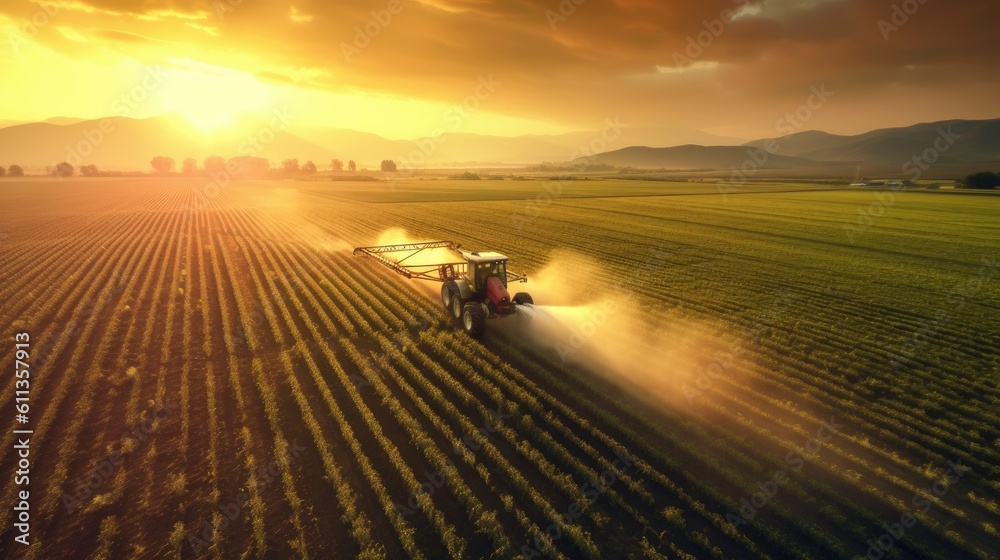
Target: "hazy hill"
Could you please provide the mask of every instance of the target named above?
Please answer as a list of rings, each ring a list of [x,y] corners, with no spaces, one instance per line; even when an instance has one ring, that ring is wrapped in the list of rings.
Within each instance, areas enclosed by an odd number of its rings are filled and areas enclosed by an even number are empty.
[[[767,155],[766,160],[762,158],[763,151],[741,146],[707,146],[688,145],[666,148],[630,147],[601,154],[590,158],[592,164],[608,164],[621,167],[659,168],[680,170],[701,169],[728,169],[732,167],[741,168],[751,157],[750,150],[763,161],[752,164],[758,167],[770,169],[777,168],[816,167],[817,163],[808,159],[773,154]]]
[[[388,158],[420,167],[424,161],[432,165],[444,165],[473,162],[537,163],[543,161],[568,161],[597,147],[605,146],[605,150],[637,145],[652,145],[661,146],[703,142],[724,145],[740,144],[740,139],[716,136],[696,130],[679,127],[663,127],[657,128],[625,127],[613,138],[609,131],[606,135],[611,141],[604,141],[601,131],[579,131],[555,135],[524,135],[516,137],[507,137],[466,133],[447,132],[437,137],[427,137],[410,140],[390,140],[374,134],[345,129],[311,128],[294,129],[293,133],[329,151],[342,159],[351,158],[374,164]]]
[[[150,170],[150,159],[158,155],[173,157],[179,164],[185,157],[193,157],[200,162],[209,155],[216,154],[225,156],[254,155],[284,154],[304,160],[327,157],[327,150],[289,133],[262,133],[268,125],[266,120],[240,122],[224,133],[206,134],[179,118],[170,115],[141,120],[118,117],[59,125],[44,123],[23,124],[0,129],[0,165],[18,164],[38,168],[64,161],[75,165],[94,164],[101,168],[128,170]],[[326,166],[321,158],[316,164]]]
[[[608,138],[614,138],[608,145],[609,150],[632,146],[668,147],[692,144],[706,146],[710,145],[719,146],[738,145],[743,143],[743,139],[713,135],[699,130],[680,127],[623,127],[617,137],[613,136],[614,130],[610,128],[606,130]],[[539,140],[565,148],[568,152],[559,161],[571,159],[569,155],[583,147],[590,147],[593,143],[600,147],[603,131],[579,131],[555,135],[526,135],[518,138]]]
[[[624,127],[615,137],[610,130],[512,137],[451,133],[435,138],[396,140],[353,130],[305,126],[293,122],[288,129],[272,128],[271,116],[245,116],[220,132],[204,132],[180,117],[168,115],[146,119],[113,118],[85,121],[59,117],[44,123],[19,124],[0,128],[0,165],[19,164],[36,170],[65,160],[75,165],[94,164],[103,169],[150,170],[149,160],[158,155],[173,157],[178,163],[191,156],[200,162],[213,153],[227,157],[250,155],[268,158],[274,165],[286,158],[314,161],[320,169],[326,169],[331,159],[355,160],[360,167],[376,168],[383,158],[415,166],[475,166],[479,164],[530,164],[545,161],[562,162],[597,154],[593,162],[624,166],[681,169],[725,169],[743,164],[748,158],[747,148],[764,146],[764,139],[738,146],[739,139],[721,137],[681,127]],[[979,121],[949,121],[878,130],[848,137],[817,131],[802,132],[777,140],[779,149],[762,165],[767,168],[815,167],[824,164],[899,165],[933,145],[942,128],[949,128],[959,137],[939,161],[943,163],[971,163],[1000,161],[1000,119]],[[686,139],[683,145],[670,144],[678,139]]]
[[[817,131],[801,132],[777,141],[780,146],[777,154],[802,157],[816,161],[857,164],[901,164],[931,147],[944,130],[957,135],[952,146],[940,156],[940,163],[967,163],[1000,161],[1000,119],[986,120],[953,120],[918,124],[907,127],[880,129],[853,136],[839,136]],[[762,147],[767,140],[758,140],[745,145]]]
[[[486,162],[531,163],[547,160],[566,161],[572,155],[573,149],[546,140],[541,137],[504,137],[462,133],[445,133],[436,137],[427,137],[410,140],[392,140],[373,134],[344,129],[312,128],[296,130],[296,134],[318,146],[322,146],[331,157],[337,157],[344,160],[351,159],[373,166],[383,159],[392,159],[406,166],[421,167],[427,165],[455,165],[465,162]]]
[[[436,138],[393,140],[374,134],[344,129],[303,126],[293,122],[288,129],[270,129],[269,117],[244,116],[232,126],[220,132],[203,132],[180,117],[168,115],[146,119],[112,118],[86,121],[68,118],[55,118],[43,123],[0,125],[0,165],[18,164],[38,169],[66,160],[75,165],[94,164],[101,168],[147,171],[151,159],[158,155],[173,157],[179,164],[184,158],[192,157],[201,162],[206,156],[216,154],[228,157],[247,155],[265,157],[276,163],[287,158],[314,161],[320,169],[326,169],[331,159],[355,160],[360,167],[375,167],[384,158],[419,167],[426,165],[447,166],[484,163],[529,164],[545,161],[567,161],[595,148],[615,149],[638,144],[669,145],[677,139],[732,144],[739,143],[738,139],[714,136],[700,131],[678,127],[644,128],[625,128],[607,144],[601,139],[603,131],[584,131],[555,135],[528,135],[509,137],[450,132]],[[110,133],[101,132],[102,122],[106,128]]]
[[[44,123],[61,125],[72,124],[84,121],[87,119],[66,117],[53,117],[40,122]],[[32,121],[0,120],[0,128],[1,128],[24,124],[28,124]]]
[[[805,153],[833,148],[850,141],[853,137],[849,136],[836,135],[821,131],[812,130],[793,134],[787,137],[778,139],[774,138],[756,140],[744,144],[744,146],[762,148],[768,142],[777,142],[779,148],[776,153],[788,156],[798,156]]]

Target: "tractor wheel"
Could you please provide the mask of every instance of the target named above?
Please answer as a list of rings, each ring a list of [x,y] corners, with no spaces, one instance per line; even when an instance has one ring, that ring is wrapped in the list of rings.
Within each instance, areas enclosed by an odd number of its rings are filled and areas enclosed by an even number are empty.
[[[515,294],[512,300],[515,304],[522,305],[526,304],[533,305],[533,300],[530,294],[524,292],[520,292]]]
[[[464,302],[463,302],[461,297],[457,294],[453,293],[451,295],[451,311],[455,319],[461,319]]]
[[[484,311],[482,305],[476,302],[465,303],[462,315],[462,325],[466,332],[472,336],[478,338],[485,332],[486,324],[486,316]]]
[[[444,283],[441,290],[441,299],[443,304],[446,309],[450,310],[451,306],[451,301],[453,294],[452,288],[450,284]]]

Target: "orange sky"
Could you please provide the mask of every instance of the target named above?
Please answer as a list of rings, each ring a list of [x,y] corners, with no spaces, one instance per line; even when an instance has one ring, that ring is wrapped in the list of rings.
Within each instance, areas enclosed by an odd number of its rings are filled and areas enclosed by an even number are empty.
[[[175,111],[207,130],[224,126],[242,112],[265,113],[285,106],[314,124],[369,131],[393,138],[422,136],[455,119],[465,132],[510,135],[602,128],[605,119],[619,117],[626,125],[688,127],[745,138],[773,135],[779,119],[808,101],[811,86],[824,86],[835,94],[801,126],[841,133],[948,118],[1000,117],[1000,50],[995,45],[1000,3],[968,0],[698,0],[445,0],[295,1],[233,0],[0,0],[0,121],[42,120],[51,117],[149,116]]]

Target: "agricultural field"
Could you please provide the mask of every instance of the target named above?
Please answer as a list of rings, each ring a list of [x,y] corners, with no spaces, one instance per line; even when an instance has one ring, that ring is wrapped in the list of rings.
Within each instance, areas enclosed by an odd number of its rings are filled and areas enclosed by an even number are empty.
[[[392,182],[244,181],[207,189],[202,179],[20,180],[0,181],[3,364],[15,364],[15,333],[30,333],[31,544],[23,558],[799,558],[995,558],[1000,547],[1000,219],[1000,197],[842,189],[817,184],[755,182],[721,194],[713,183],[637,181],[485,181],[401,180]],[[527,272],[536,307],[525,315],[491,321],[481,341],[464,334],[440,303],[439,284],[419,285],[351,252],[353,246],[440,238],[507,254],[513,271]],[[2,545],[14,540],[15,485],[4,484]],[[14,479],[16,434],[4,432],[0,477]]]

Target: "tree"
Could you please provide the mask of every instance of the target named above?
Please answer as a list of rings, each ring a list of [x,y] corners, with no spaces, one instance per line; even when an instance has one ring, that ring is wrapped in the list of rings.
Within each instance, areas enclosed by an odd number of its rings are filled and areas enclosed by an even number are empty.
[[[176,162],[173,158],[164,156],[158,156],[151,159],[151,164],[155,171],[165,174],[170,172],[174,167]]]
[[[6,174],[6,170],[4,167],[0,166],[0,177],[4,177]]]
[[[310,160],[305,163],[302,167],[302,172],[308,175],[316,174],[317,168],[315,164]]]
[[[381,170],[384,172],[394,172],[398,169],[396,163],[392,160],[383,160],[381,163]]]
[[[24,177],[24,171],[22,167],[18,165],[11,165],[8,169],[9,176],[14,177]]]
[[[187,175],[191,175],[197,173],[198,169],[197,161],[193,158],[189,158],[184,159],[182,166],[182,173]]]
[[[333,159],[330,164],[330,169],[333,171],[339,172],[343,171],[344,165],[343,161],[339,159]]]
[[[53,168],[52,174],[58,177],[68,177],[72,176],[75,170],[73,166],[67,162],[61,162]]]
[[[281,168],[284,173],[292,174],[293,173],[298,173],[300,170],[299,160],[295,159],[287,159],[282,162],[282,166]]]
[[[208,172],[218,172],[226,170],[226,160],[222,156],[210,155],[204,160],[203,169]]]
[[[80,167],[80,173],[84,176],[93,177],[99,175],[99,171],[96,165],[92,164],[84,165]]]
[[[1000,174],[987,171],[984,171],[967,176],[963,182],[967,188],[984,189],[993,189],[1000,185]]]
[[[348,164],[348,168],[350,172],[355,172],[357,168],[354,160],[350,160]]]
[[[235,175],[261,176],[266,175],[269,171],[269,161],[265,158],[250,156],[238,156],[228,160],[227,168]]]

